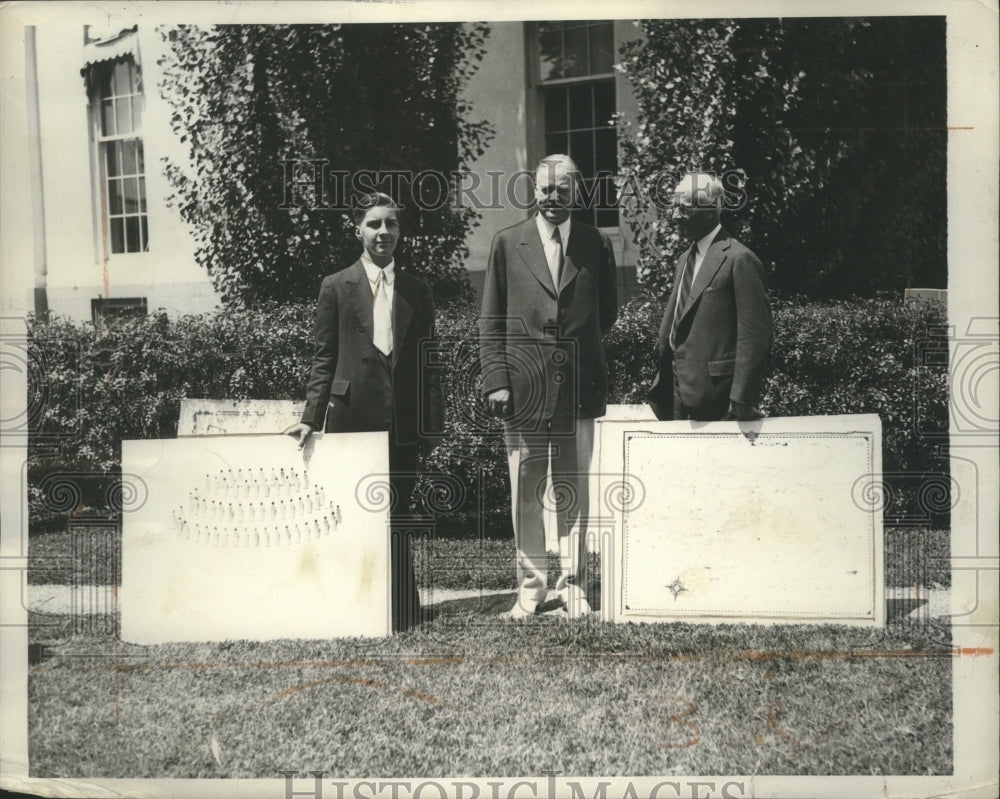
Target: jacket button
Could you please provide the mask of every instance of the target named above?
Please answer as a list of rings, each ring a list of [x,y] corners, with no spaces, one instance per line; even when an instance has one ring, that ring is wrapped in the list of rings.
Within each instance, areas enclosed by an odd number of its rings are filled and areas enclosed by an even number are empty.
[[[365,331],[366,330],[362,327],[358,327],[357,330],[358,333],[364,333]]]
[[[362,357],[361,362],[363,365],[367,365],[369,359],[366,357]]]

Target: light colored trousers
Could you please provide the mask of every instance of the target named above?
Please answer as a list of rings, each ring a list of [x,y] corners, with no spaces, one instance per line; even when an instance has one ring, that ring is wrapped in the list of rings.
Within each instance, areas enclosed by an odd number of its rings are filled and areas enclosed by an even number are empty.
[[[522,607],[530,609],[545,599],[547,591],[547,559],[544,519],[544,507],[554,507],[557,524],[560,561],[560,574],[556,587],[560,591],[568,584],[576,584],[586,592],[587,542],[587,523],[589,508],[589,476],[595,427],[593,418],[576,420],[576,435],[506,432],[505,438],[510,478],[513,527],[517,552],[518,599]],[[546,494],[550,462],[551,466],[552,492]]]

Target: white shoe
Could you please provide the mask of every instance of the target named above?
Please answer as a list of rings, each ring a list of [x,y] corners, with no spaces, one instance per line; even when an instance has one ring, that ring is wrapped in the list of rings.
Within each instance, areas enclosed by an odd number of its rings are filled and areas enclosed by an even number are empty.
[[[561,593],[566,609],[567,614],[570,619],[578,619],[590,614],[592,610],[586,597],[586,593],[580,586],[573,584],[567,584]]]
[[[538,601],[522,600],[519,599],[515,604],[511,610],[500,614],[500,618],[505,618],[517,620],[525,619],[536,615],[537,610],[539,603]]]

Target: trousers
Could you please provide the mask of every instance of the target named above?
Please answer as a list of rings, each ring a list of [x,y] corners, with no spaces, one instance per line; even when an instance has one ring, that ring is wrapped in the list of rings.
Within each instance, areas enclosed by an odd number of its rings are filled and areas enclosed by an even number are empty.
[[[593,447],[594,419],[575,419],[568,425],[552,425],[548,431],[525,433],[507,430],[505,440],[511,487],[511,510],[515,538],[519,604],[530,610],[546,598],[548,570],[543,515],[547,503],[553,503],[558,525],[560,568],[556,589],[560,590],[568,584],[575,584],[586,590],[587,576],[587,528],[589,508],[589,472]],[[547,492],[548,476],[551,469],[552,492]]]

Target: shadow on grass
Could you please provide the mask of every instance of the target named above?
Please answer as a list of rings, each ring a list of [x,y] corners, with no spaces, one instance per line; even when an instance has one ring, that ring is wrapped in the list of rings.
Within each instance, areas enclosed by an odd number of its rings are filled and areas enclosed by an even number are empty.
[[[886,614],[887,624],[905,619],[914,611],[928,605],[928,600],[924,599],[904,598],[891,598],[886,600]]]

